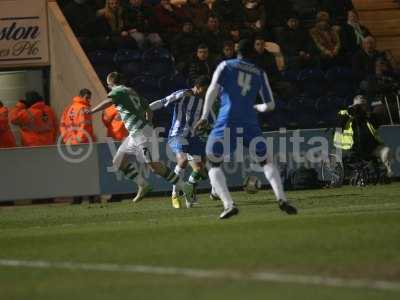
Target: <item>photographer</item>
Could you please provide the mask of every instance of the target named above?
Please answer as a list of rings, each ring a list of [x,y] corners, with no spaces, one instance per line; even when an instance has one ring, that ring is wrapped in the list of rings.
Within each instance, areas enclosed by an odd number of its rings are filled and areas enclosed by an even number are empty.
[[[360,85],[362,91],[366,94],[367,98],[374,102],[374,112],[380,116],[381,124],[387,124],[400,123],[398,108],[396,104],[396,96],[400,90],[400,76],[392,67],[389,61],[386,58],[382,57],[375,62],[375,73],[371,75],[364,81]]]
[[[359,159],[370,160],[374,158],[379,158],[385,166],[388,178],[392,176],[391,159],[391,155],[390,148],[384,145],[379,136],[377,130],[378,127],[377,116],[370,112],[367,100],[361,95],[359,95],[354,98],[353,103],[348,109],[339,111],[338,116],[338,124],[339,130],[336,130],[334,138],[334,146],[346,151],[351,155],[356,155]]]

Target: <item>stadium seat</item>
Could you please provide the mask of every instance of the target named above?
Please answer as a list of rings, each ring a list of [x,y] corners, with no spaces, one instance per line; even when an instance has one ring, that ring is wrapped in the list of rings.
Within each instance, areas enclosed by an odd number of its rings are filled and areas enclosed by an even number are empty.
[[[299,73],[298,78],[299,83],[303,94],[308,97],[312,97],[316,98],[321,96],[325,93],[326,89],[326,82],[324,73],[319,69],[304,69]]]
[[[140,76],[135,77],[131,80],[130,81],[130,85],[140,94],[144,94],[149,93],[155,90],[159,90],[158,84],[158,80],[155,78],[151,76],[147,75],[142,75]]]
[[[114,57],[114,61],[116,65],[120,70],[123,73],[130,77],[134,77],[140,75],[143,71],[144,67],[143,65],[142,54],[141,52],[137,50],[127,49],[120,49],[115,53]]]
[[[143,54],[143,58],[146,68],[144,71],[147,75],[158,78],[169,75],[173,75],[171,74],[174,73],[174,62],[173,58],[171,54],[167,49],[155,47],[147,51]]]
[[[112,72],[115,71],[115,66],[112,64],[108,64],[110,65],[93,65],[94,69],[96,72],[100,80],[105,84],[106,82],[107,75]]]
[[[114,53],[110,51],[104,50],[95,50],[97,51],[92,51],[87,54],[87,56],[90,61],[93,65],[109,65],[114,63]]]
[[[336,67],[327,71],[325,77],[327,81],[330,94],[341,97],[346,97],[354,94],[355,90],[355,83],[351,69],[342,67]]]

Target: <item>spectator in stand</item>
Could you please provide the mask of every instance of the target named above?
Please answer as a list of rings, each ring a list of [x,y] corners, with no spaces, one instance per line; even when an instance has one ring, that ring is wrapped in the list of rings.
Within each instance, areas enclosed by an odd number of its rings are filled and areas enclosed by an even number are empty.
[[[106,0],[105,7],[97,11],[96,15],[97,15],[99,22],[103,23],[106,29],[106,39],[107,43],[106,47],[117,48],[136,48],[136,42],[129,34],[126,30],[127,23],[126,16],[126,11],[121,5],[119,0]]]
[[[201,35],[201,41],[207,45],[211,54],[214,55],[218,55],[219,52],[222,47],[222,44],[225,39],[226,41],[226,35],[223,31],[220,25],[218,17],[214,15],[210,15],[208,19],[206,28],[203,31]]]
[[[277,67],[276,62],[274,55],[266,50],[265,43],[266,42],[264,37],[260,35],[259,35],[254,38],[254,48],[256,52],[255,61],[256,61],[258,66],[264,70],[268,75],[270,77],[279,72]]]
[[[119,113],[116,108],[114,104],[103,111],[102,116],[102,120],[104,125],[107,129],[107,137],[111,138],[115,141],[120,141],[124,140],[128,133],[123,123]]]
[[[286,28],[282,32],[278,41],[281,47],[285,60],[287,69],[301,69],[308,66],[312,63],[312,57],[310,49],[310,38],[306,31],[300,26],[300,22],[295,15],[288,18]]]
[[[223,43],[222,53],[217,57],[215,65],[219,65],[222,61],[236,58],[235,48],[235,44],[230,40],[228,40]]]
[[[371,36],[367,36],[367,37],[363,39],[362,45],[362,49],[356,52],[352,60],[352,66],[353,74],[358,82],[360,82],[375,73],[376,62],[378,58],[384,56],[384,54],[378,51],[377,52],[375,38]]]
[[[7,106],[6,108],[0,100],[0,148],[5,148],[16,147],[16,142],[13,134],[10,128],[9,124],[8,111]]]
[[[347,14],[347,23],[343,24],[341,28],[341,37],[344,50],[346,55],[351,59],[355,52],[361,49],[362,45],[363,39],[371,34],[367,28],[360,24],[359,19],[358,13],[354,10],[349,10]]]
[[[216,0],[213,6],[213,10],[215,14],[223,26],[222,30],[229,31],[232,25],[236,24],[243,25],[244,17],[243,19],[244,13],[242,4],[240,0]]]
[[[375,72],[367,77],[367,79],[361,83],[361,89],[367,92],[368,95],[373,95],[382,94],[386,95],[395,94],[400,88],[400,74],[396,72],[387,59],[384,56],[377,58],[375,65]]]
[[[288,87],[286,84],[282,85],[282,77],[280,72],[274,55],[266,50],[265,43],[266,42],[264,36],[259,35],[254,38],[254,47],[256,54],[254,60],[258,66],[264,70],[268,76],[269,81],[275,92],[280,93],[282,90],[282,86],[284,89]]]
[[[288,0],[280,0],[278,5],[276,5],[276,0],[264,0],[264,4],[266,19],[266,26],[272,33],[273,37],[272,41],[278,41],[280,36],[286,25],[286,22],[289,17],[294,15],[294,11],[291,2]]]
[[[168,41],[172,40],[176,33],[180,32],[182,24],[185,18],[184,11],[181,9],[177,8],[172,5],[170,0],[161,0],[159,4],[155,8],[154,13],[154,18],[153,23],[158,25],[157,31],[161,34],[163,40]]]
[[[101,35],[101,32],[98,27],[95,10],[92,7],[87,0],[72,0],[67,3],[64,7],[63,12],[67,20],[75,35],[78,39],[84,49],[90,49],[94,47],[93,42],[93,37]]]
[[[182,6],[182,9],[185,10],[185,14],[189,20],[193,22],[196,29],[200,29],[204,27],[207,22],[208,18],[211,13],[209,6],[205,3],[199,0],[188,0],[187,3]]]
[[[310,30],[310,34],[313,45],[319,59],[321,68],[325,70],[338,65],[342,64],[341,49],[341,42],[339,34],[340,29],[336,26],[332,27],[330,24],[330,17],[328,13],[324,11],[320,11],[317,15],[316,20],[316,25]]]
[[[196,55],[192,62],[190,63],[189,70],[189,77],[190,85],[194,84],[195,81],[198,77],[203,76],[211,77],[214,70],[214,65],[210,58],[209,57],[209,50],[206,44],[200,44],[197,49]]]
[[[90,114],[91,104],[90,105],[91,97],[91,91],[87,89],[82,89],[77,96],[72,99],[72,104],[67,107],[63,112],[60,124],[60,133],[64,144],[68,144],[73,145],[83,143],[88,143],[96,141],[96,136],[95,138],[92,122],[92,115]]]
[[[243,7],[244,15],[244,24],[247,31],[251,34],[258,34],[264,31],[265,27],[266,18],[265,13],[265,8],[260,0],[244,0],[243,3],[244,9]]]
[[[158,47],[162,45],[162,40],[158,33],[154,32],[154,29],[151,25],[151,19],[153,15],[153,10],[151,6],[143,2],[143,0],[129,0],[129,3],[126,9],[126,13],[127,27],[129,34],[137,43],[139,48],[142,49],[150,47]]]
[[[352,0],[322,0],[321,3],[321,9],[328,12],[336,24],[341,24],[346,22],[347,16],[347,12],[354,9],[353,5]]]
[[[182,27],[182,31],[176,35],[176,37],[172,40],[171,47],[173,55],[174,55],[178,70],[181,70],[188,62],[192,57],[193,54],[196,50],[200,42],[200,38],[196,32],[194,32],[194,27],[192,21],[185,21]]]
[[[21,142],[22,146],[37,146],[52,145],[56,143],[57,133],[57,124],[55,115],[52,109],[48,106],[40,95],[35,91],[30,91],[25,94],[25,100],[20,100],[10,112],[10,120],[12,124],[19,127]]]
[[[233,24],[228,33],[228,38],[233,41],[235,45],[235,50],[240,40],[244,38],[244,37],[243,33],[239,24]]]

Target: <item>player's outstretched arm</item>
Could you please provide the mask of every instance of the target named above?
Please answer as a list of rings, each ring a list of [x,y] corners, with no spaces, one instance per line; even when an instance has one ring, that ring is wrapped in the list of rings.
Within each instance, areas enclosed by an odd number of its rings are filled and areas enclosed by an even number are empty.
[[[151,111],[159,110],[160,109],[164,107],[162,99],[161,100],[157,100],[149,104],[149,107]]]
[[[109,107],[113,104],[112,99],[108,98],[101,102],[95,107],[90,111],[90,114],[94,114],[95,113],[103,110]]]
[[[260,91],[260,95],[263,101],[263,103],[254,105],[254,109],[255,109],[259,112],[264,113],[262,112],[273,111],[275,108],[275,103],[272,91],[269,82],[268,77],[265,72],[263,72],[262,77],[262,83]]]

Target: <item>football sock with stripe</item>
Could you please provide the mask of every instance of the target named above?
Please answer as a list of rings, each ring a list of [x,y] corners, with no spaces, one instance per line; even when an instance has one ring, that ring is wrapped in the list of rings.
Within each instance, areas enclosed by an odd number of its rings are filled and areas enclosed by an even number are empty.
[[[146,180],[144,178],[140,169],[141,168],[138,169],[135,164],[131,163],[129,163],[122,169],[121,170],[121,171],[127,179],[134,181],[137,185],[142,186],[143,186],[146,184]]]
[[[196,171],[192,171],[192,172],[188,180],[189,183],[191,184],[195,184],[207,178],[205,177],[207,176],[202,175],[201,173]]]
[[[225,176],[221,168],[217,167],[212,167],[214,168],[209,169],[209,176],[211,184],[215,191],[218,195],[222,201],[225,209],[231,208],[234,204],[230,194],[227,187],[226,180]]]
[[[282,183],[279,171],[278,170],[273,164],[270,163],[263,166],[263,170],[267,180],[269,181],[276,197],[277,201],[282,200],[282,201],[286,201],[287,200],[284,192]]]
[[[178,165],[176,165],[174,171],[174,173],[180,176],[181,177],[183,173],[184,169],[182,168]],[[172,196],[177,196],[178,192],[178,190],[176,184],[174,184],[172,190]]]
[[[180,174],[175,173],[175,171],[173,171],[167,167],[166,166],[166,171],[163,177],[169,182],[174,185],[176,185],[180,180]]]

